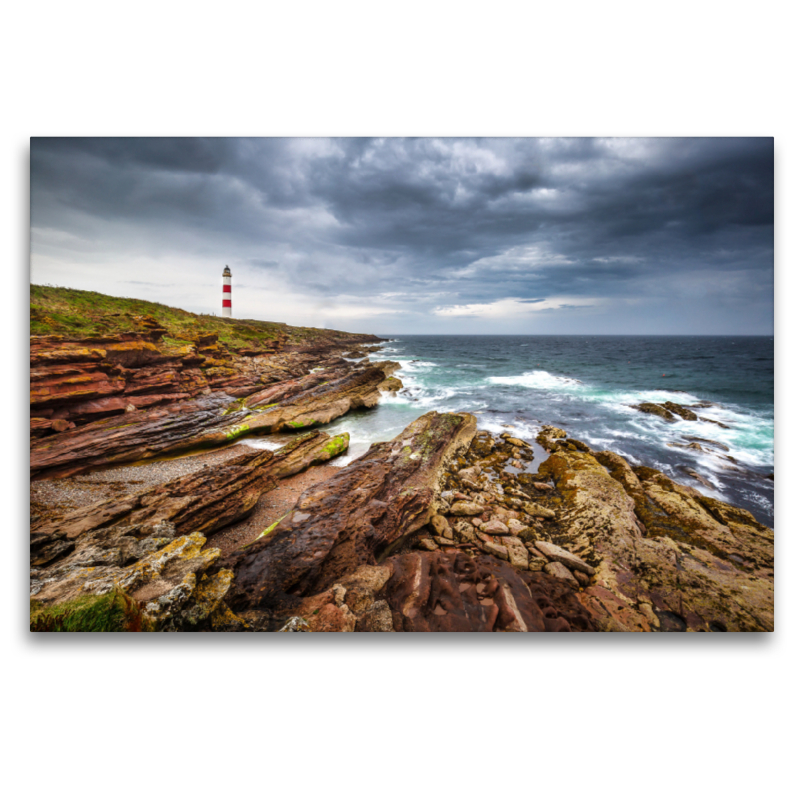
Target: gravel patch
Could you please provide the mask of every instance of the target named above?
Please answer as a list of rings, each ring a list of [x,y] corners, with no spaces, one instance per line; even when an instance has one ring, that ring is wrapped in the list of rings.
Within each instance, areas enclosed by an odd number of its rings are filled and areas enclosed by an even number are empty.
[[[45,479],[32,481],[30,487],[31,514],[37,514],[74,509],[125,495],[139,492],[229,460],[244,453],[252,452],[251,448],[241,445],[235,445],[202,453],[158,460],[132,465],[109,468],[78,476],[60,479]]]

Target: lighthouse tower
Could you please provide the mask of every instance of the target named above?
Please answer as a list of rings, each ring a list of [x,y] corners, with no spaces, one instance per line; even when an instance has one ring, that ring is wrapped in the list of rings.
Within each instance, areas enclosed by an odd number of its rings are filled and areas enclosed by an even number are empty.
[[[232,317],[231,274],[230,268],[226,264],[226,266],[223,272],[223,285],[222,289],[223,293],[222,298],[222,317]]]

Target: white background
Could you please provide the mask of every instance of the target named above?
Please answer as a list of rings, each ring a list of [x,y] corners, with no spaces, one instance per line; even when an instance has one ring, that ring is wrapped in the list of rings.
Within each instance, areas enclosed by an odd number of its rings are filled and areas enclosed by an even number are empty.
[[[8,797],[287,797],[456,797],[529,796],[687,798],[787,797],[797,791],[791,768],[797,756],[797,529],[793,509],[796,417],[793,389],[798,244],[797,22],[786,3],[676,2],[469,3],[465,2],[139,3],[46,2],[6,7],[3,17],[2,240],[10,291],[4,328],[5,508],[3,666],[4,786]],[[777,633],[770,635],[686,636],[215,637],[37,637],[27,633],[27,401],[28,159],[30,135],[763,135],[776,136],[776,338],[778,365]]]

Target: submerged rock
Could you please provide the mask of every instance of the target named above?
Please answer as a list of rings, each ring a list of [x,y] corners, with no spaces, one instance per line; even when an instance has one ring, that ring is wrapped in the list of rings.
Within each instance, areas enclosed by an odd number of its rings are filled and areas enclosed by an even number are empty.
[[[695,421],[699,418],[695,413],[688,408],[677,403],[667,401],[662,404],[664,408],[676,415],[686,420]]]
[[[675,421],[675,415],[670,410],[659,404],[647,402],[643,402],[632,407],[642,412],[658,416],[667,421]]]

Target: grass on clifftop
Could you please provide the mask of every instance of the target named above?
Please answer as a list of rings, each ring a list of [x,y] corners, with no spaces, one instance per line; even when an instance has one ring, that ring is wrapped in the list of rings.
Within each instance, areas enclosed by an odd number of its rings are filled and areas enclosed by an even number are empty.
[[[85,596],[53,606],[44,607],[34,599],[31,599],[30,618],[30,631],[35,632],[140,632],[149,630],[151,626],[143,614],[139,603],[119,589],[100,596]]]
[[[30,335],[64,335],[78,338],[146,329],[140,318],[147,317],[155,319],[168,332],[165,338],[168,344],[185,344],[201,333],[216,333],[221,343],[235,348],[253,346],[276,340],[284,340],[289,344],[338,337],[342,332],[303,327],[295,327],[280,323],[255,320],[243,320],[196,314],[158,303],[128,298],[114,297],[94,292],[58,287],[30,285]]]

